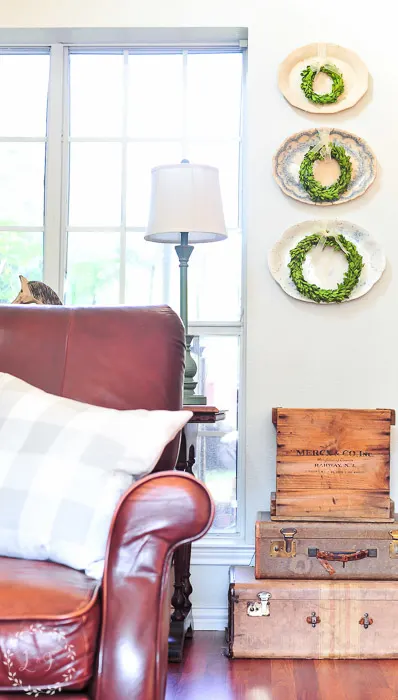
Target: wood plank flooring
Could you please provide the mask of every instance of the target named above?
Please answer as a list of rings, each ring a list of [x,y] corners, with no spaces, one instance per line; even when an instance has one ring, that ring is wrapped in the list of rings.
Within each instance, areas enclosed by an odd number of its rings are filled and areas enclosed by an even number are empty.
[[[371,700],[398,700],[398,660],[230,660],[225,657],[225,645],[223,632],[195,632],[193,640],[186,642],[183,664],[169,664],[169,671],[166,700]]]

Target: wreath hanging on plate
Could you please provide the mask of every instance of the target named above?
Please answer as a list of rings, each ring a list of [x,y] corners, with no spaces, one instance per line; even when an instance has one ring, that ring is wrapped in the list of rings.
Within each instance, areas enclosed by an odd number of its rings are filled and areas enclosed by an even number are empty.
[[[319,143],[309,150],[304,157],[301,163],[299,171],[299,176],[300,182],[313,201],[318,202],[332,202],[338,200],[341,194],[346,191],[351,181],[352,171],[352,165],[350,157],[344,148],[330,141],[330,130],[325,129],[319,132]],[[337,180],[329,186],[324,186],[315,178],[313,170],[314,163],[318,160],[323,160],[332,158],[339,164],[340,170],[340,174]]]
[[[290,261],[288,265],[290,272],[290,277],[301,295],[318,303],[322,302],[327,303],[335,302],[339,303],[349,298],[360,278],[363,266],[363,259],[355,245],[341,234],[333,236],[326,231],[326,235],[319,233],[309,235],[302,239],[290,252]],[[305,278],[303,272],[303,266],[307,253],[315,246],[320,245],[331,247],[345,255],[348,263],[348,268],[342,280],[335,289],[323,289],[316,285],[308,282]]]
[[[342,74],[336,66],[328,64],[324,64],[319,67],[308,65],[301,73],[302,80],[301,83],[301,88],[307,99],[316,104],[322,105],[325,104],[335,103],[344,91],[344,82]],[[332,86],[330,92],[325,94],[317,93],[313,90],[313,85],[315,78],[319,72],[321,72],[329,76],[332,81]]]
[[[349,108],[356,104],[367,91],[369,79],[367,67],[359,57],[352,51],[334,43],[314,42],[308,45],[295,48],[279,66],[278,77],[278,84],[281,91],[284,96],[292,106],[314,114],[325,113],[329,114],[336,113]],[[320,82],[330,83],[330,87],[320,88],[317,83],[317,75]],[[321,94],[324,88],[327,94]]]

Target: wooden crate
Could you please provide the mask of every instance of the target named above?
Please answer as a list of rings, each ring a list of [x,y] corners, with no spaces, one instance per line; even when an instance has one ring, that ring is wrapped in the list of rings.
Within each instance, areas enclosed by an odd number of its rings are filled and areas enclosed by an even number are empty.
[[[395,424],[395,411],[388,409],[362,410],[338,409],[293,409],[275,408],[272,415],[277,432],[277,457],[275,506],[271,501],[271,518],[278,520],[300,518],[307,520],[365,520],[377,522],[388,522],[393,520],[390,496],[390,427]]]

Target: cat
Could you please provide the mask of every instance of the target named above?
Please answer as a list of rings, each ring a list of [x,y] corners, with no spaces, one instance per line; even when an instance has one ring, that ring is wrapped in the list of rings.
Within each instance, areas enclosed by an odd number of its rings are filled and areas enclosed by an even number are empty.
[[[42,282],[34,281],[29,282],[24,276],[20,275],[19,277],[21,284],[21,289],[18,295],[10,304],[31,304],[54,305],[63,305],[57,294],[46,284]]]

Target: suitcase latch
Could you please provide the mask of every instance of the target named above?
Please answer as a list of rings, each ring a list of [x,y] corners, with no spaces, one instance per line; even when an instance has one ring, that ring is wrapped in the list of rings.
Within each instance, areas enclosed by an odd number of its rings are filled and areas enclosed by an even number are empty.
[[[398,530],[390,530],[389,533],[393,541],[389,543],[389,554],[390,558],[398,558]]]
[[[287,554],[290,554],[292,550],[293,539],[294,537],[297,533],[297,529],[293,528],[283,528],[279,531],[283,537],[285,545],[285,550]]]
[[[286,546],[285,542],[280,540],[281,541],[271,541],[269,555],[272,557],[287,558],[291,558],[296,556],[296,542],[291,542],[291,548],[289,552],[286,550]]]
[[[273,557],[290,558],[296,556],[296,543],[292,540],[298,531],[294,528],[283,528],[279,531],[283,537],[283,541],[272,541],[270,544],[270,556]]]
[[[359,624],[362,625],[363,625],[364,629],[368,629],[369,626],[373,624],[373,619],[369,617],[369,613],[365,613],[363,617],[360,619]]]
[[[315,612],[312,612],[311,615],[306,618],[307,623],[312,625],[313,628],[315,628],[317,624],[318,624],[322,621],[321,620],[319,616],[317,616]]]
[[[261,592],[257,594],[257,595],[261,602],[247,602],[247,616],[270,616],[270,603],[271,593],[267,592]]]

